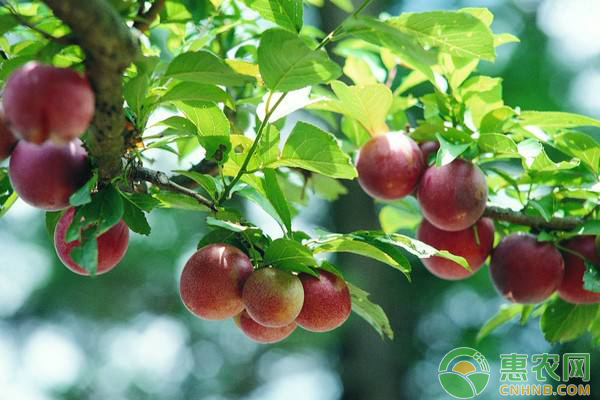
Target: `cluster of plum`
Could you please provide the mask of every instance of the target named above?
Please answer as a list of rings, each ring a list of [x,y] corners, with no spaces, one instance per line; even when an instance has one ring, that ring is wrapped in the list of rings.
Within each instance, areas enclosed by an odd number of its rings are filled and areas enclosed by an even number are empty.
[[[86,78],[71,69],[48,66],[37,62],[29,62],[11,74],[4,88],[2,98],[3,109],[0,113],[0,162],[10,156],[8,172],[12,186],[22,200],[35,207],[47,211],[66,210],[69,206],[69,198],[90,178],[91,168],[87,153],[79,137],[86,131],[93,117],[95,108],[94,94]],[[120,222],[98,237],[98,262],[97,273],[103,273],[117,265],[124,255],[128,245],[129,231],[124,221]],[[75,209],[71,208],[64,212],[57,224],[54,238],[57,255],[68,268],[77,273],[87,275],[87,271],[72,260],[71,250],[80,244],[76,241],[66,242],[65,235],[75,215]]]
[[[396,200],[412,194],[416,196],[424,217],[417,231],[417,238],[439,250],[446,250],[465,259],[470,267],[470,271],[450,260],[435,256],[422,260],[425,267],[437,277],[449,280],[459,280],[474,275],[491,253],[490,270],[491,279],[498,291],[512,302],[531,304],[541,302],[557,291],[564,300],[575,304],[600,303],[600,294],[586,290],[582,287],[585,268],[584,259],[600,266],[600,258],[593,236],[577,236],[561,244],[562,254],[550,243],[538,242],[532,234],[512,234],[502,239],[494,250],[494,224],[489,218],[482,218],[487,202],[487,187],[484,174],[477,166],[463,159],[457,159],[441,167],[429,166],[428,160],[439,148],[439,142],[430,141],[418,144],[402,132],[392,132],[372,138],[361,148],[357,161],[359,182],[363,189],[373,197],[385,200]]]
[[[287,338],[299,325],[306,330],[314,332],[325,332],[337,328],[347,320],[351,311],[351,300],[348,287],[342,278],[333,273],[320,269],[318,277],[303,273],[297,274],[270,267],[254,268],[249,258],[239,249],[231,245],[218,243],[205,246],[194,253],[185,265],[180,278],[180,295],[184,305],[195,315],[206,320],[221,320],[232,318],[246,336],[259,343],[274,343]]]

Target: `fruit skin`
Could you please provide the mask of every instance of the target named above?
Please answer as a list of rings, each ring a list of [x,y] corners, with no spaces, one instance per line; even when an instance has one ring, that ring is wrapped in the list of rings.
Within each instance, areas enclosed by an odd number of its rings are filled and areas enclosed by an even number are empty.
[[[440,230],[434,226],[425,219],[423,219],[417,231],[417,239],[439,250],[446,250],[455,255],[463,257],[471,267],[472,271],[470,272],[460,265],[450,260],[437,256],[426,258],[421,260],[425,267],[434,275],[440,278],[448,280],[457,280],[464,279],[471,276],[477,272],[485,261],[492,249],[494,238],[494,228],[493,221],[488,218],[482,218],[475,225],[460,231],[451,232]],[[476,226],[479,241],[478,245],[474,231]]]
[[[96,274],[99,275],[108,272],[120,262],[127,251],[129,238],[129,229],[125,222],[122,220],[97,238],[98,252],[98,262]],[[64,213],[59,220],[55,229],[54,238],[55,248],[58,256],[65,266],[75,273],[82,275],[90,275],[86,270],[74,262],[70,254],[72,249],[79,245],[79,241],[65,242],[66,234],[75,214],[76,210],[72,208]]]
[[[402,198],[412,193],[418,183],[425,168],[425,164],[421,151],[416,143],[402,132],[392,132],[377,136],[368,141],[361,149],[357,161],[358,180],[363,190],[373,197],[385,200],[393,200]]]
[[[423,156],[423,159],[426,165],[429,165],[428,160],[429,162],[429,156],[434,153],[437,153],[440,147],[440,143],[437,141],[427,141],[420,144],[419,145],[420,148]]]
[[[75,139],[85,132],[93,117],[95,106],[95,99],[93,91],[86,78],[71,69],[54,67],[31,61],[12,73],[6,83],[3,96],[3,103],[6,115],[15,130],[24,139],[33,143],[40,144],[50,137],[60,141],[65,142]]]
[[[9,175],[13,188],[24,201],[33,206],[41,209],[50,211],[63,209],[69,207],[69,197],[85,183],[90,178],[90,167],[87,153],[83,147],[81,141],[77,139],[63,146],[58,145],[48,141],[39,146],[25,141],[19,141],[12,154],[9,165]]]
[[[300,279],[302,283],[304,291],[304,304],[300,313],[295,321],[304,329],[315,332],[324,332],[332,330],[342,325],[349,317],[351,310],[351,300],[348,287],[343,279],[327,271],[319,271],[319,278],[306,274],[300,274]]]
[[[490,273],[492,281],[499,292],[512,302],[524,304],[533,304],[541,302],[548,298],[560,286],[564,273],[564,262],[558,250],[549,243],[538,242],[532,234],[513,234],[504,238],[493,251],[490,266]]]
[[[246,282],[243,289],[243,301],[247,312],[253,320],[262,325],[269,327],[282,327],[288,325],[293,322],[301,311],[304,300],[304,293],[301,281],[297,276],[282,270],[271,268],[262,268],[253,272]]]
[[[559,296],[564,300],[573,304],[589,304],[600,303],[600,293],[588,291],[583,288],[583,276],[586,268],[583,259],[567,251],[561,251],[565,264],[565,274],[561,284],[558,289]],[[562,244],[566,248],[580,254],[597,266],[600,266],[600,256],[596,250],[595,245],[595,239],[593,235],[576,236]]]
[[[219,243],[206,246],[194,253],[187,262],[182,272],[180,282],[180,297],[187,308],[198,317],[209,320],[221,320],[233,317],[243,310],[242,293],[244,283],[252,273],[253,267],[251,262],[247,255],[237,248],[228,244]]]
[[[13,133],[10,129],[3,113],[0,108],[0,161],[2,161],[9,157],[17,143],[17,139]]]
[[[423,216],[431,223],[438,228],[447,231],[460,231],[476,223],[482,215],[485,209],[488,189],[484,175],[480,169],[468,161],[456,159],[450,163],[441,167],[430,166],[423,175],[418,188],[418,199]]]
[[[291,335],[291,333],[296,329],[297,323],[293,322],[285,326],[276,328],[268,327],[262,325],[253,320],[249,315],[245,309],[241,313],[234,317],[234,321],[247,337],[258,343],[266,344],[279,342]]]

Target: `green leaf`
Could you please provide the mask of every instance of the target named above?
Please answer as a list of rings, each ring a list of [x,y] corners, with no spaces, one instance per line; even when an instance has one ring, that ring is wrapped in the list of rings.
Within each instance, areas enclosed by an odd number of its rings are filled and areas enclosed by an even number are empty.
[[[151,228],[149,224],[143,211],[127,198],[123,202],[124,209],[123,214],[123,219],[129,228],[134,232],[144,235],[149,235],[151,232]]]
[[[250,8],[255,10],[265,19],[275,23],[281,27],[294,32],[298,32],[301,30],[303,23],[303,8],[301,0],[244,0],[244,3]]]
[[[193,122],[186,118],[181,116],[172,116],[164,120],[163,120],[156,124],[157,125],[167,126],[175,131],[179,134],[192,135],[197,135],[197,129]]]
[[[211,226],[223,228],[229,230],[233,232],[242,232],[252,228],[251,227],[239,224],[239,223],[217,218],[210,216],[206,217],[206,223]]]
[[[209,211],[208,207],[200,203],[193,198],[183,194],[171,192],[166,190],[161,190],[153,195],[155,199],[159,201],[159,207],[164,208],[172,208],[195,211]]]
[[[71,251],[70,255],[75,263],[82,267],[92,276],[96,274],[98,259],[98,246],[96,234],[96,231],[92,230],[83,233],[79,246],[73,247]]]
[[[324,50],[311,50],[297,35],[281,29],[271,29],[263,32],[257,55],[261,75],[267,87],[273,91],[287,92],[334,79],[341,75],[341,68],[330,59]]]
[[[229,121],[223,112],[216,104],[209,102],[187,102],[183,103],[178,103],[178,107],[194,124],[198,131],[198,142],[206,149],[206,157],[210,159],[214,158],[217,152],[224,154],[228,153],[231,147],[230,134],[231,127]]]
[[[462,86],[460,92],[467,108],[469,112],[471,121],[476,128],[480,127],[483,118],[488,112],[503,107],[501,78],[493,78],[485,76],[475,76],[467,80]]]
[[[559,342],[564,342],[575,339],[585,333],[588,329],[593,318],[597,315],[598,309],[598,305],[576,305],[568,303],[557,297],[548,301],[547,306],[541,318],[540,327],[546,340],[552,343]]]
[[[277,172],[272,169],[263,169],[264,179],[264,188],[268,199],[275,209],[283,222],[286,232],[292,232],[291,221],[291,215],[289,207],[277,180]]]
[[[312,125],[302,122],[298,122],[290,134],[282,150],[281,158],[276,162],[269,165],[269,167],[277,167],[284,166],[301,168],[335,178],[353,179],[358,175],[349,157],[340,147],[334,136]]]
[[[53,212],[46,212],[45,215],[45,224],[47,233],[49,237],[53,242],[54,239],[54,232],[57,224],[59,220],[63,213],[62,211],[55,211]]]
[[[391,266],[408,275],[411,269],[409,263],[403,256],[399,257],[395,252],[394,256],[390,256],[387,251],[377,246],[374,241],[369,241],[350,235],[332,234],[320,238],[314,242],[313,250],[316,254],[321,253],[343,252],[355,254],[371,258]]]
[[[482,133],[478,139],[478,143],[479,149],[483,152],[487,152],[503,156],[509,156],[520,157],[518,152],[517,145],[512,139],[505,135],[496,133]]]
[[[578,158],[596,174],[600,173],[600,144],[597,142],[589,135],[579,132],[570,131],[556,136],[554,138],[554,142],[557,148],[567,154]]]
[[[351,78],[354,83],[358,85],[369,85],[377,83],[377,79],[373,74],[370,67],[368,62],[361,58],[353,56],[348,56],[346,59],[343,70],[344,74]]]
[[[263,185],[265,181],[261,180],[258,180],[257,184],[260,185],[260,191],[250,185],[242,189],[237,191],[236,194],[245,198],[255,203],[271,216],[282,228],[286,226],[280,216],[271,203],[266,197],[266,193]]]
[[[105,232],[120,221],[123,215],[124,209],[123,200],[119,192],[111,185],[104,188],[93,196],[91,202],[78,208],[66,235],[67,242],[81,239],[82,232],[86,227],[86,231],[95,231],[97,236]],[[88,229],[89,226],[94,226],[96,229]]]
[[[482,326],[477,335],[476,339],[477,343],[487,336],[494,330],[503,325],[509,322],[522,312],[524,306],[520,304],[510,304],[512,305],[503,304],[498,312],[492,317]]]
[[[399,30],[418,38],[421,43],[426,46],[436,47],[445,52],[462,57],[477,58],[491,61],[495,59],[494,39],[489,27],[478,18],[468,13],[449,11],[433,11],[435,12],[411,13],[404,13],[396,18],[390,18],[387,23]]]
[[[333,100],[325,101],[327,107],[336,112],[343,114],[360,122],[363,127],[372,135],[389,132],[385,121],[392,105],[393,99],[392,93],[388,87],[382,84],[378,84],[359,86],[348,86],[339,81],[333,81],[331,86],[336,95],[338,100]]]
[[[172,87],[160,98],[159,102],[184,101],[198,101],[223,103],[233,110],[235,110],[235,104],[231,96],[224,90],[214,85],[191,82],[182,82]]]
[[[447,141],[438,133],[436,133],[437,140],[439,141],[440,145],[437,155],[435,165],[436,167],[440,167],[446,165],[450,163],[458,157],[468,149],[470,145],[469,143],[461,144],[455,144]]]
[[[432,68],[437,62],[435,51],[426,50],[416,41],[414,36],[396,28],[390,24],[372,18],[364,17],[357,18],[350,18],[343,24],[347,32],[352,35],[373,44],[389,49],[399,56],[404,64],[420,72],[435,84],[436,80]]]
[[[146,212],[149,212],[156,207],[160,206],[160,202],[149,194],[141,193],[131,193],[121,192],[122,197],[124,197],[135,205],[139,208]]]
[[[185,176],[195,182],[203,189],[204,189],[213,200],[217,198],[217,184],[214,177],[209,175],[203,174],[193,171],[180,170],[176,170],[172,172]]]
[[[215,85],[236,86],[240,86],[255,80],[247,75],[242,75],[237,73],[228,65],[213,53],[203,50],[195,52],[185,52],[174,58],[170,63],[165,75],[167,77],[174,78],[180,80]]]
[[[265,129],[259,142],[256,150],[255,157],[259,160],[259,164],[262,166],[275,162],[279,159],[280,133],[278,129],[270,123]]]
[[[91,191],[95,188],[98,178],[98,174],[95,170],[92,176],[85,184],[69,197],[69,201],[70,205],[75,207],[90,203],[92,201],[91,196]]]
[[[583,277],[583,284],[584,282],[583,288],[586,290],[597,293],[600,293],[600,269],[599,271],[600,266],[597,266],[590,262],[586,260],[585,263],[585,271]]]
[[[333,201],[339,198],[339,197],[348,193],[348,191],[345,186],[341,184],[338,180],[319,174],[312,174],[309,180],[310,185],[316,194],[321,198],[328,201]]]
[[[349,139],[356,148],[360,148],[367,142],[371,139],[371,136],[358,120],[344,116],[341,119],[341,130],[344,135]]]
[[[318,277],[318,275],[311,267],[317,267],[317,263],[310,250],[301,244],[293,240],[281,238],[273,241],[264,254],[264,264],[273,266],[277,268],[298,272],[304,272]]]
[[[542,129],[555,129],[570,128],[584,126],[591,126],[600,127],[600,121],[592,118],[571,113],[559,112],[549,112],[525,111],[520,114],[518,118],[519,121],[522,126],[536,126]]]
[[[523,164],[525,169],[538,172],[561,170],[562,169],[570,169],[579,165],[579,160],[575,159],[568,161],[562,161],[558,163],[553,162],[548,156],[545,151],[542,144],[538,141],[534,139],[528,139],[519,143],[517,147],[519,153],[523,159]]]
[[[361,289],[347,282],[350,293],[352,305],[352,311],[354,312],[370,324],[379,334],[382,338],[387,337],[392,341],[394,337],[394,333],[390,325],[389,320],[382,308],[380,306],[373,303],[368,299],[369,294]]]

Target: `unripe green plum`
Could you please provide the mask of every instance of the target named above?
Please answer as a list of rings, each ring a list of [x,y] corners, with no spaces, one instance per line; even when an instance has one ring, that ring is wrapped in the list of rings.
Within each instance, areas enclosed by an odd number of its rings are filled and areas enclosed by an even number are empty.
[[[427,258],[421,260],[425,267],[434,275],[440,278],[448,280],[458,280],[468,278],[478,271],[491,251],[493,246],[494,236],[494,226],[492,221],[488,218],[482,218],[475,225],[460,231],[451,232],[440,230],[434,226],[425,219],[422,220],[417,232],[417,239],[439,250],[446,250],[455,255],[463,257],[467,262],[471,268],[471,272],[455,262],[441,257],[435,256]],[[474,229],[477,229],[477,239],[475,235]]]
[[[423,216],[432,224],[438,228],[447,231],[458,231],[463,230],[477,222],[485,210],[488,190],[484,174],[479,168],[468,161],[460,159],[455,159],[449,164],[439,167],[432,166],[425,171],[418,187],[418,200]]]
[[[564,262],[558,250],[550,243],[537,242],[535,235],[527,234],[511,234],[503,239],[493,251],[490,266],[490,273],[492,281],[499,292],[512,302],[524,304],[535,304],[544,301],[556,291],[560,285],[564,275]]]
[[[600,269],[600,256],[595,247],[595,238],[591,235],[584,235],[582,236],[577,236],[563,243],[562,246],[571,251],[561,251],[565,264],[565,274],[561,284],[558,289],[559,296],[564,300],[573,304],[589,304],[600,303],[600,293],[590,291],[583,289],[583,278],[586,268],[584,260],[571,252],[575,252],[584,257]]]
[[[114,268],[122,259],[127,251],[129,238],[129,229],[125,222],[122,220],[97,238],[98,260],[96,274],[99,275],[107,272]],[[79,241],[65,242],[66,234],[75,214],[76,210],[72,207],[63,214],[56,225],[54,237],[55,248],[58,256],[65,266],[75,273],[82,275],[90,275],[82,266],[75,263],[71,256],[71,252],[73,248],[79,246]]]
[[[95,110],[95,97],[91,87],[85,77],[70,69],[53,67],[32,61],[11,73],[4,88],[3,103],[6,115],[14,130],[24,139],[30,142],[39,144],[45,142],[49,137],[62,142],[68,142],[80,136],[85,132],[91,121]]]
[[[285,326],[276,328],[263,326],[252,319],[249,315],[246,310],[245,310],[233,318],[236,324],[248,338],[258,343],[266,344],[278,342],[288,337],[296,329],[297,323],[293,322]]]
[[[17,144],[12,153],[9,165],[9,174],[12,185],[16,192],[24,201],[33,206],[41,209],[50,211],[63,209],[69,207],[69,197],[83,185],[90,178],[90,166],[87,154],[80,141],[77,139],[63,146],[48,142],[38,145],[21,140]]]
[[[402,132],[392,132],[377,136],[368,141],[360,150],[356,166],[358,173],[358,179],[361,186],[367,193],[373,197],[385,200],[396,200],[411,194],[417,185],[425,167],[421,151],[416,143]]]
[[[202,319],[213,320],[221,320],[230,318],[241,312],[244,307],[242,300],[242,292],[244,284],[253,271],[253,266],[247,255],[237,248],[228,244],[219,243],[206,246],[195,252],[187,262],[182,272],[180,282],[180,296],[186,307],[194,314]]]
[[[301,311],[304,300],[304,293],[301,281],[297,276],[282,270],[271,268],[262,268],[253,272],[246,282],[243,289],[243,301],[247,312],[253,320],[262,325],[269,327],[282,327],[291,324],[296,318]]]
[[[330,272],[321,270],[318,278],[307,274],[300,274],[300,279],[302,283],[304,291],[304,304],[299,315],[295,321],[304,329],[315,332],[324,332],[332,330],[342,325],[349,317],[351,310],[351,300],[348,287],[343,279]]]

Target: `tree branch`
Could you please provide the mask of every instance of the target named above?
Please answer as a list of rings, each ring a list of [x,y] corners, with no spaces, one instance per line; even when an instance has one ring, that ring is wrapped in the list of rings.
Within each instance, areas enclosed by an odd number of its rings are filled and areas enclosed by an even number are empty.
[[[492,206],[487,206],[483,216],[494,219],[514,223],[514,224],[546,229],[553,230],[559,230],[568,231],[573,230],[583,225],[583,220],[575,217],[557,218],[553,218],[548,221],[539,216],[529,216],[513,210]]]
[[[144,12],[145,1],[141,0],[140,5],[136,19],[133,26],[135,28],[142,32],[146,32],[149,28],[149,27],[156,18],[164,5],[165,0],[155,0],[154,2],[148,10],[149,11]]]
[[[176,183],[172,180],[163,172],[153,170],[143,167],[133,167],[130,172],[131,179],[135,181],[146,181],[165,189],[185,195],[195,199],[201,204],[207,207],[213,211],[218,211],[218,210],[215,204],[198,193]]]
[[[107,182],[122,171],[122,156],[124,152],[124,140],[122,134],[125,123],[123,110],[122,73],[138,54],[138,45],[129,28],[109,3],[105,0],[74,1],[70,0],[43,0],[56,16],[71,28],[75,41],[83,50],[86,56],[85,63],[87,75],[96,97],[96,111],[90,128],[91,136],[88,142],[90,153],[98,165],[101,180]]]

